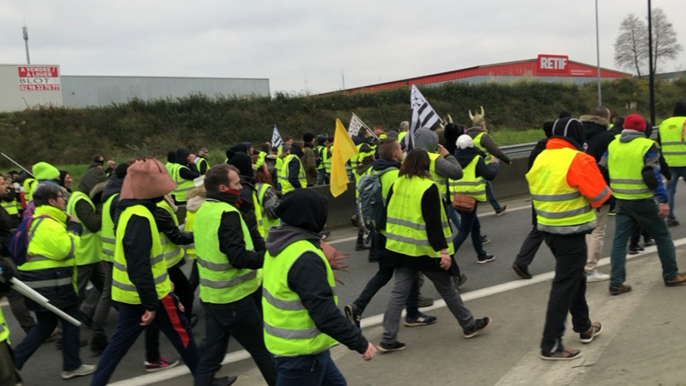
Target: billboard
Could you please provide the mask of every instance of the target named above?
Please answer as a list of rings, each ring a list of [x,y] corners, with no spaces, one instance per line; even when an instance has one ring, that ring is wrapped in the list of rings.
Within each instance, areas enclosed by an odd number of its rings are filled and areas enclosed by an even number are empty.
[[[60,91],[60,83],[59,70],[57,66],[41,66],[19,65],[17,68],[20,91]]]
[[[561,55],[539,54],[537,61],[537,70],[538,74],[543,75],[549,74],[552,75],[566,75],[570,74],[569,60],[567,55]]]

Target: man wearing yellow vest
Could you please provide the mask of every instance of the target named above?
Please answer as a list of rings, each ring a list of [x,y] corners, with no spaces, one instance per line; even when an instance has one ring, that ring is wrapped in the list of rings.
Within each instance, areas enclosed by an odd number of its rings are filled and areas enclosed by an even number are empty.
[[[398,136],[398,140],[401,145],[401,148],[404,149],[406,148],[406,143],[405,145],[404,139],[408,132],[409,128],[409,123],[408,121],[404,121],[400,123]]]
[[[675,106],[672,117],[662,122],[659,127],[659,131],[658,142],[661,146],[662,152],[671,172],[672,178],[668,184],[669,214],[667,220],[667,224],[671,227],[679,225],[674,213],[675,202],[676,186],[680,177],[686,181],[686,101],[678,101]]]
[[[238,152],[229,160],[229,164],[235,166],[239,171],[241,185],[240,196],[236,199],[240,199],[236,203],[247,226],[256,251],[261,252],[265,250],[264,241],[262,212],[257,197],[257,191],[255,187],[255,176],[253,168],[252,159],[244,153]]]
[[[0,174],[0,179],[2,179],[5,187],[0,196],[1,205],[6,211],[12,221],[10,225],[14,228],[20,223],[21,219],[19,211],[21,207],[20,202],[20,189],[15,189],[12,185],[12,180],[10,176]]]
[[[211,386],[215,374],[221,367],[221,363],[227,351],[230,336],[234,337],[251,355],[258,366],[265,380],[270,386],[276,384],[276,369],[270,355],[265,346],[261,328],[262,322],[253,294],[259,291],[261,284],[261,274],[259,270],[263,264],[264,252],[259,253],[254,250],[251,236],[247,226],[236,205],[241,189],[239,170],[233,166],[224,164],[212,167],[206,175],[204,183],[206,191],[206,199],[197,212],[194,236],[199,267],[201,303],[205,312],[206,330],[206,344],[195,377],[195,386]]]
[[[207,148],[202,148],[198,151],[198,155],[195,160],[195,161],[198,171],[201,175],[205,175],[207,171],[210,167],[208,159],[209,155],[209,152]]]
[[[180,148],[176,150],[174,160],[175,162],[174,173],[172,177],[177,186],[171,194],[176,203],[185,203],[186,199],[186,193],[193,188],[193,180],[201,175],[199,174],[195,162],[196,156],[192,154],[185,148]]]
[[[58,185],[50,183],[44,183],[39,185],[33,193],[33,200],[36,207],[31,225],[26,261],[17,266],[22,281],[49,300],[51,304],[73,317],[79,319],[79,299],[77,291],[74,252],[78,249],[80,242],[81,225],[72,217],[65,213],[66,198]],[[88,375],[95,371],[95,366],[82,364],[79,353],[80,349],[79,335],[80,328],[60,319],[60,317],[27,298],[26,303],[28,308],[36,313],[37,324],[15,349],[15,357],[17,368],[21,369],[26,362],[32,355],[52,334],[57,325],[61,320],[63,335],[62,351],[63,363],[61,377],[65,379]]]
[[[572,118],[563,118],[556,121],[553,126],[553,136],[546,142],[546,149],[538,155],[526,176],[537,216],[537,226],[556,259],[555,274],[550,293],[543,336],[540,347],[542,360],[571,360],[580,357],[582,351],[574,349],[564,349],[562,337],[566,329],[567,314],[572,313],[573,332],[579,333],[581,343],[590,343],[602,330],[600,322],[591,322],[586,297],[586,277],[584,269],[587,256],[586,236],[596,227],[596,215],[593,209],[599,207],[610,198],[611,193],[593,157],[582,151],[585,138],[582,122]]]
[[[318,174],[316,186],[328,184],[328,180],[327,176],[325,160],[325,155],[328,149],[327,138],[323,134],[319,134],[317,137],[316,157],[317,161],[317,172]],[[329,160],[329,166],[330,164],[330,158]]]
[[[508,156],[500,149],[489,134],[486,127],[485,114],[482,106],[481,113],[471,114],[470,110],[470,117],[472,121],[472,127],[468,128],[466,133],[473,139],[475,146],[487,154],[485,161],[489,164],[493,156],[509,166],[512,163]],[[501,206],[494,195],[492,189],[492,182],[486,181],[486,193],[487,199],[495,211],[496,216],[500,216],[505,213],[507,206]]]
[[[164,333],[181,356],[191,372],[195,373],[199,358],[198,350],[194,340],[190,324],[183,312],[183,308],[178,299],[171,291],[171,286],[163,253],[158,229],[153,215],[157,202],[174,189],[175,185],[164,166],[155,159],[138,160],[128,168],[117,207],[120,211],[116,224],[115,233],[116,237],[112,289],[112,299],[120,304],[116,328],[99,362],[99,366],[91,382],[91,386],[106,385],[117,366],[146,326],[153,323]]]
[[[267,241],[267,253],[264,258],[263,296],[264,340],[267,348],[274,356],[278,373],[277,384],[285,386],[308,385],[345,385],[345,379],[337,368],[330,355],[330,348],[340,343],[361,354],[364,360],[370,360],[377,354],[374,346],[366,340],[359,329],[348,321],[337,308],[337,297],[334,290],[335,282],[331,267],[321,248],[321,232],[326,223],[328,212],[328,203],[325,197],[310,189],[301,189],[284,196],[276,210],[284,224],[270,231]]]
[[[373,234],[372,252],[378,263],[378,271],[368,282],[356,300],[345,306],[345,315],[353,323],[359,328],[362,315],[368,304],[378,292],[383,287],[390,281],[393,276],[394,268],[389,265],[387,257],[385,229],[381,229]],[[403,156],[401,146],[397,139],[390,137],[381,140],[378,146],[379,159],[372,162],[373,173],[380,175],[381,193],[382,198],[386,200],[391,187],[397,178]],[[418,308],[419,288],[418,284],[419,278],[417,277],[412,285],[411,291],[406,303],[407,314],[405,320],[405,325],[409,327],[424,326],[435,323],[437,318],[420,312]]]
[[[608,168],[612,193],[616,200],[616,226],[611,256],[612,269],[609,290],[612,295],[617,295],[631,291],[631,287],[625,284],[627,243],[637,225],[644,229],[648,229],[655,240],[662,268],[662,274],[665,285],[670,286],[686,283],[686,274],[679,273],[676,261],[675,248],[668,228],[663,218],[669,214],[667,194],[661,179],[659,164],[659,155],[657,146],[652,140],[645,138],[646,120],[638,114],[631,114],[624,119],[621,137],[611,143],[600,164]],[[654,197],[658,199],[659,205],[655,202]],[[673,174],[673,179],[678,178]]]
[[[102,247],[101,232],[102,220],[102,194],[108,179],[101,167],[94,167],[83,176],[77,188],[69,198],[66,209],[67,214],[74,217],[83,226],[83,231],[79,245],[74,254],[77,268],[77,283],[79,294],[86,307],[90,303],[86,301],[86,287],[90,281],[101,296],[106,278],[105,266],[101,263]],[[98,323],[90,323],[93,331],[93,339],[96,343],[92,345],[93,352],[102,352],[107,343],[103,320],[99,320]],[[102,304],[109,311],[111,304]],[[89,301],[94,304],[98,301],[94,298]]]
[[[306,188],[307,182],[304,168],[301,159],[304,154],[301,149],[295,146],[290,146],[290,154],[284,158],[282,168],[279,170],[278,177],[281,187],[282,194],[286,194],[297,189]]]

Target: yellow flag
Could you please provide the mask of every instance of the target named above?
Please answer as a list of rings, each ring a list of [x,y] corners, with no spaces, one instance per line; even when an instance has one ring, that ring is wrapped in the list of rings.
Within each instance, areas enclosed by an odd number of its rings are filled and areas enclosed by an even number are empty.
[[[332,195],[336,197],[346,191],[349,181],[348,175],[345,166],[345,164],[349,159],[358,154],[358,151],[344,126],[337,117],[334,139],[330,180],[330,190]]]

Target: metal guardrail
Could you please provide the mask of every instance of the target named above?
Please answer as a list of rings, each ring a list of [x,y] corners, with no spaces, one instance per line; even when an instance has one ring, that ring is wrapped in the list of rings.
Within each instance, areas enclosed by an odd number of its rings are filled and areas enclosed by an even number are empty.
[[[509,158],[514,159],[528,158],[531,152],[534,148],[537,142],[531,142],[533,143],[528,143],[513,145],[504,146],[500,147],[501,149]],[[651,139],[657,139],[658,132],[659,126],[654,126],[651,135]]]

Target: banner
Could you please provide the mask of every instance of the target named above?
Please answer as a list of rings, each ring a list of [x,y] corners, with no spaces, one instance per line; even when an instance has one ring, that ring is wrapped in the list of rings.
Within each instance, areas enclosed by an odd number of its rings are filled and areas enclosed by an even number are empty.
[[[378,139],[375,133],[354,113],[352,113],[352,117],[348,129],[348,133],[350,137],[358,135],[360,129],[363,128],[367,129],[371,136]]]
[[[276,147],[280,150],[284,143],[284,142],[280,134],[276,125],[274,125],[272,137],[271,142],[272,148]]]
[[[443,122],[435,111],[421,93],[415,85],[412,85],[411,94],[411,101],[412,117],[410,125],[410,130],[404,138],[407,150],[411,150],[414,146],[415,140],[415,133],[417,129],[424,127],[431,129],[438,123],[442,123]]]

